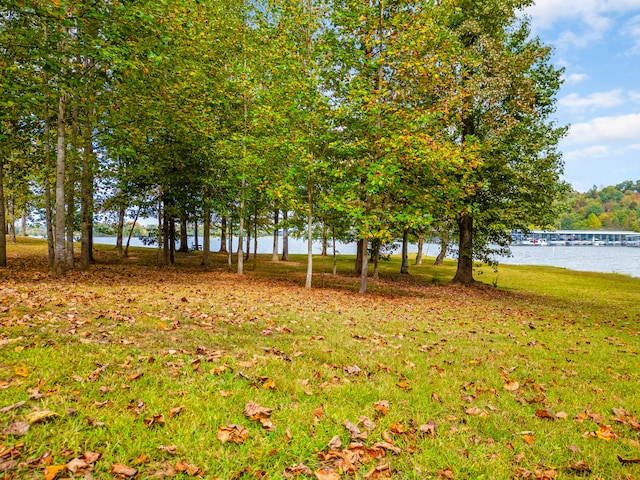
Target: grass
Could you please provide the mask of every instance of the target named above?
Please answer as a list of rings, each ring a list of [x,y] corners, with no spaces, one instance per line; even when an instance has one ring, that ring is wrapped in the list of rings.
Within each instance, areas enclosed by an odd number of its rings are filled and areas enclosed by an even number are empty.
[[[111,246],[98,246],[97,263],[89,272],[73,271],[60,280],[46,273],[45,244],[24,239],[9,248],[9,267],[0,271],[0,408],[26,402],[0,414],[0,479],[42,479],[77,477],[103,479],[132,475],[118,463],[136,470],[135,478],[281,478],[303,472],[298,478],[371,478],[442,479],[576,478],[631,479],[640,477],[640,464],[619,462],[640,458],[639,332],[640,316],[640,279],[620,275],[584,273],[544,267],[500,266],[498,274],[487,268],[476,278],[499,286],[467,289],[449,285],[455,265],[412,267],[409,277],[398,275],[398,258],[382,265],[380,279],[370,284],[369,295],[358,296],[352,258],[340,257],[337,276],[330,275],[331,259],[316,258],[313,290],[304,290],[304,258],[284,264],[258,257],[258,268],[241,277],[226,270],[226,257],[215,256],[212,270],[204,272],[197,252],[178,256],[178,267],[156,268],[154,250],[133,249],[131,259],[118,264]],[[243,413],[249,401],[271,410],[269,430]],[[229,424],[249,437],[223,443],[218,435]],[[347,419],[368,435],[366,439],[354,439],[345,425]],[[100,453],[100,458],[76,470],[86,452]],[[57,414],[29,424],[34,411]],[[337,434],[342,446],[327,447]],[[363,415],[376,424],[369,432]],[[28,424],[27,432],[11,430]],[[388,411],[376,403],[388,401]]]

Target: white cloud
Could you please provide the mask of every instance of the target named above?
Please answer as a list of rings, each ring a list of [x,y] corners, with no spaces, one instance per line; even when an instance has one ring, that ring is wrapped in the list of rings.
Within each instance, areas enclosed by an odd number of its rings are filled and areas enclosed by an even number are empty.
[[[571,126],[566,141],[572,144],[599,144],[605,142],[628,141],[640,141],[640,114],[630,114],[624,115],[595,118],[588,122],[575,124]]]
[[[626,22],[622,29],[623,34],[629,36],[633,45],[626,53],[631,55],[640,54],[640,14],[632,18]]]
[[[566,161],[584,160],[590,158],[602,158],[607,157],[611,154],[609,147],[605,145],[595,145],[597,146],[587,147],[587,148],[570,151],[564,154],[563,157]]]
[[[609,108],[620,105],[624,102],[623,93],[622,89],[618,89],[607,92],[601,92],[595,93],[582,97],[576,93],[572,93],[558,100],[559,105],[575,111],[581,111],[594,108],[599,109]]]
[[[574,85],[580,83],[589,78],[589,76],[585,74],[581,74],[575,73],[574,74],[570,74],[565,76],[564,79],[565,83],[570,85]]]

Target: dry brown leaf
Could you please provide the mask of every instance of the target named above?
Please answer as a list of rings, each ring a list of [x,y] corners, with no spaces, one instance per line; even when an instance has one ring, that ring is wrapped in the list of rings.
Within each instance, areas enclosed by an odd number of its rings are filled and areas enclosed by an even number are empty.
[[[364,478],[376,480],[376,479],[391,478],[391,470],[390,465],[391,464],[387,463],[382,465],[377,466],[370,470],[368,473],[364,475]]]
[[[165,424],[165,419],[163,414],[156,414],[152,416],[144,419],[143,422],[147,427],[151,427],[154,425],[161,425]]]
[[[381,448],[392,452],[398,454],[402,452],[402,449],[396,446],[391,444],[388,442],[377,442],[372,446],[375,448]]]
[[[179,414],[183,411],[185,407],[180,406],[178,407],[170,408],[169,413],[170,418],[173,418]]]
[[[38,411],[34,411],[28,414],[27,418],[30,424],[32,424],[49,419],[55,417],[60,416],[55,412],[48,410],[40,410]]]
[[[4,407],[0,409],[0,413],[5,413],[12,410],[16,409],[26,404],[26,401],[20,401],[11,405]]]
[[[548,410],[546,409],[539,409],[535,412],[534,416],[538,418],[549,419],[554,420],[555,418],[554,414]]]
[[[388,415],[389,409],[389,402],[385,400],[380,400],[382,401],[375,402],[374,405],[374,409],[375,411],[380,413],[384,416]]]
[[[561,412],[557,412],[555,415],[556,418],[560,419],[564,419],[568,418],[568,414],[566,412],[562,411]]]
[[[120,463],[116,463],[111,466],[110,473],[124,477],[132,477],[136,475],[138,471],[135,469]]]
[[[246,428],[239,425],[231,424],[227,424],[227,427],[218,427],[217,438],[224,443],[228,441],[238,444],[243,443],[249,436],[249,432]]]
[[[622,457],[619,455],[617,455],[617,458],[620,463],[624,465],[633,464],[640,464],[640,458],[626,459]]]
[[[262,387],[263,389],[267,389],[267,390],[271,389],[272,390],[276,388],[276,385],[274,380],[272,379],[267,379],[267,380],[263,382]]]
[[[23,436],[26,435],[30,427],[30,423],[26,422],[19,421],[11,424],[6,427],[2,430],[3,435]]]
[[[400,422],[393,422],[389,427],[389,429],[392,433],[397,435],[406,433],[406,429],[404,425]]]
[[[324,467],[317,470],[314,473],[315,475],[318,480],[338,480],[340,479],[340,475],[332,469],[327,467]]]
[[[508,391],[513,392],[517,391],[520,387],[520,383],[514,380],[508,380],[503,384],[503,388]]]
[[[421,434],[429,435],[434,436],[436,435],[437,424],[434,420],[429,420],[426,424],[420,425],[419,430]]]
[[[438,479],[444,479],[448,480],[451,479],[455,479],[454,474],[451,468],[447,468],[445,469],[439,470],[436,472],[438,477]]]
[[[69,461],[66,465],[66,469],[75,475],[79,471],[84,470],[90,467],[90,464],[85,460],[80,458],[76,458]]]
[[[361,416],[358,418],[358,422],[363,425],[364,429],[368,431],[373,431],[376,427],[377,426],[372,420],[365,416]]]
[[[329,442],[328,445],[328,449],[334,451],[340,450],[342,448],[342,444],[339,436],[335,435]]]
[[[187,463],[183,461],[178,461],[174,467],[176,472],[184,472],[190,476],[195,476],[201,473],[202,471],[200,468],[192,464]]]
[[[361,432],[357,426],[348,420],[345,420],[343,424],[344,426],[349,432],[350,433],[352,438],[357,439],[366,439],[368,436],[367,432]]]
[[[410,383],[407,381],[403,381],[396,383],[396,385],[403,390],[407,389],[410,387]]]
[[[62,472],[66,470],[66,466],[64,465],[52,465],[50,466],[46,466],[45,469],[45,480],[53,480]]]
[[[129,375],[126,379],[130,381],[135,380],[141,378],[144,374],[143,372],[140,372]]]
[[[302,463],[301,464],[293,465],[285,469],[285,475],[291,475],[295,476],[302,475],[310,476],[314,474],[313,470],[306,465]]]
[[[531,435],[523,435],[522,438],[525,442],[526,443],[530,445],[534,444],[536,439],[535,440],[535,436]]]
[[[253,401],[249,401],[246,405],[243,414],[247,417],[252,421],[256,421],[260,419],[265,419],[270,417],[272,410],[273,409],[262,407]]]
[[[175,445],[171,445],[169,446],[159,446],[158,445],[157,450],[166,452],[167,453],[171,455],[175,455],[177,452],[177,448]]]
[[[587,462],[581,460],[579,461],[570,463],[568,466],[568,469],[574,471],[574,472],[589,473],[591,472],[591,469],[587,463]]]

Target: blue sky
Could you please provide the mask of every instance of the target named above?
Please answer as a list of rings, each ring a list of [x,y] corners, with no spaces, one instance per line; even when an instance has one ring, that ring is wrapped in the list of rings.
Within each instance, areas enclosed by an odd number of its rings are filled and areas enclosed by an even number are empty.
[[[536,0],[536,4],[526,10],[532,21],[533,33],[539,36],[545,44],[554,46],[554,63],[565,68],[565,82],[558,95],[557,120],[562,124],[572,124],[569,133],[560,146],[565,163],[564,179],[576,190],[583,192],[595,185],[599,187],[617,184],[625,180],[640,180],[640,0]]]

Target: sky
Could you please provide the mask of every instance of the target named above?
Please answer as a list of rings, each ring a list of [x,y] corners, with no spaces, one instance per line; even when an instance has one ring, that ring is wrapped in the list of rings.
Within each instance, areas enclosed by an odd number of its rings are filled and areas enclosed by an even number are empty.
[[[554,65],[565,68],[564,83],[558,95],[556,118],[560,125],[571,125],[568,135],[560,144],[565,166],[564,178],[576,191],[585,192],[595,185],[599,188],[620,183],[626,180],[640,180],[640,0],[538,0],[524,12],[530,17],[533,31],[545,44],[554,47]]]

